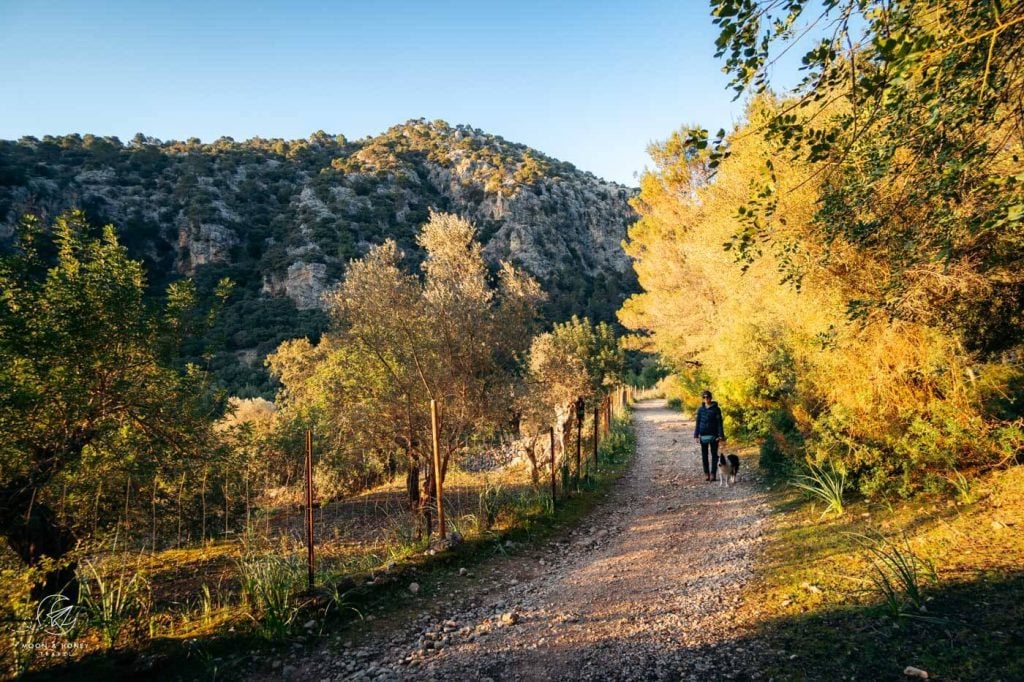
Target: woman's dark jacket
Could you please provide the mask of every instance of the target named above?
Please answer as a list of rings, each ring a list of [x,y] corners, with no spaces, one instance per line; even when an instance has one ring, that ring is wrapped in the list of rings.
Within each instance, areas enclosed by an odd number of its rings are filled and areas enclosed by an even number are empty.
[[[698,409],[696,415],[694,437],[698,437],[702,435],[712,436],[716,436],[721,439],[725,439],[722,413],[716,401],[712,401],[709,406],[701,405]]]

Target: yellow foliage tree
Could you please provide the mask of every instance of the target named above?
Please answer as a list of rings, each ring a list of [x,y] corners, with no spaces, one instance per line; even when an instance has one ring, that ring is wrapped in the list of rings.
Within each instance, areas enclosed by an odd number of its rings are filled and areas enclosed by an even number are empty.
[[[878,312],[859,319],[850,316],[850,301],[878,297],[892,274],[891,266],[875,252],[821,229],[821,196],[831,188],[820,163],[781,153],[765,133],[769,124],[789,105],[761,95],[749,104],[746,122],[725,139],[728,155],[713,162],[712,151],[692,143],[698,134],[685,128],[649,150],[658,167],[644,175],[634,206],[642,218],[630,229],[627,247],[643,291],[627,300],[619,313],[620,322],[637,333],[630,345],[660,354],[694,392],[709,384],[722,400],[732,430],[762,439],[765,461],[827,460],[857,476],[868,493],[895,486],[905,493],[937,482],[957,469],[1012,451],[1020,427],[985,416],[981,398],[972,383],[971,356],[931,318],[892,317]],[[820,109],[821,118],[842,115],[842,104],[833,103]]]

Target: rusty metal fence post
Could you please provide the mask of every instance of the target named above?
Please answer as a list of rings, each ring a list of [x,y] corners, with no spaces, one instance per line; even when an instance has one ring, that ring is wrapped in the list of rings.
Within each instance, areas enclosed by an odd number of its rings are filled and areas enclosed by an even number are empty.
[[[315,569],[314,542],[313,507],[313,465],[312,436],[311,431],[307,430],[305,436],[305,468],[306,490],[306,516],[305,521],[306,529],[308,576],[308,587],[311,591],[314,587]]]
[[[585,417],[585,403],[582,397],[578,397],[576,404],[576,424],[577,428],[576,449],[576,465],[574,481],[575,488],[579,491],[579,485],[581,477],[582,426],[583,421]]]
[[[554,427],[549,427],[549,434],[550,468],[550,482],[551,488],[552,510],[554,510],[556,499],[556,492],[557,494],[556,483],[555,456],[555,444]]]
[[[436,485],[437,509],[438,515],[439,537],[443,540],[446,536],[446,532],[442,496],[443,490],[441,465],[439,449],[438,420],[436,401],[432,399],[430,403],[431,409],[432,432],[434,475]]]

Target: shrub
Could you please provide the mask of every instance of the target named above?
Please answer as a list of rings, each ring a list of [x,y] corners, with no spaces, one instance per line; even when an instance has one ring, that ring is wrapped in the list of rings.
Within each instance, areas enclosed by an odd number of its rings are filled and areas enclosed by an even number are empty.
[[[793,450],[789,441],[783,432],[774,432],[761,441],[759,449],[759,465],[761,469],[770,475],[774,476],[789,477],[794,466],[794,462],[790,455]]]
[[[635,452],[636,444],[636,437],[628,411],[626,416],[612,420],[611,431],[599,445],[599,460],[613,465],[618,464],[626,460]]]
[[[34,645],[41,633],[35,622],[36,610],[36,602],[31,598],[32,585],[43,577],[43,571],[36,567],[26,569],[18,568],[0,568],[0,619],[8,625],[4,629],[7,649],[0,648],[0,672],[6,668],[13,678],[17,678],[29,669],[36,654]]]

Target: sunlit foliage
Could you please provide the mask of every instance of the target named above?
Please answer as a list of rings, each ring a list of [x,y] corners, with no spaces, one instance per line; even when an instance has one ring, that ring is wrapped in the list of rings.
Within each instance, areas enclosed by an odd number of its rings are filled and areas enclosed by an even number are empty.
[[[764,461],[781,466],[803,457],[844,467],[867,493],[947,488],[956,470],[1009,462],[1021,452],[1021,303],[1024,299],[1020,116],[1022,30],[1018,7],[1001,12],[987,3],[850,3],[827,3],[825,41],[808,53],[809,78],[792,97],[779,99],[765,92],[753,98],[742,126],[712,142],[704,129],[684,129],[651,149],[658,170],[645,175],[636,207],[644,217],[631,231],[629,245],[644,293],[630,299],[619,313],[623,324],[643,333],[633,343],[660,351],[694,390],[706,383],[714,388],[736,430],[761,438]],[[720,41],[739,86],[765,90],[766,49],[794,35],[803,3],[719,3],[714,3],[723,31]],[[847,41],[853,13],[861,13],[867,37]],[[795,13],[773,25],[771,12]]]
[[[513,417],[514,379],[520,357],[527,349],[541,292],[535,281],[506,264],[501,268],[497,287],[491,286],[474,227],[460,217],[434,213],[419,234],[418,242],[426,252],[422,278],[403,269],[401,251],[392,240],[373,248],[367,256],[350,264],[344,280],[328,298],[332,327],[316,345],[302,339],[283,344],[268,362],[282,384],[283,414],[310,424],[326,447],[332,466],[355,475],[386,466],[406,471],[411,503],[426,502],[432,494],[430,400],[439,404],[443,475],[451,459],[474,438],[486,437],[504,428]]]
[[[222,409],[219,398],[206,386],[203,374],[193,367],[180,372],[173,363],[180,340],[203,324],[193,289],[186,280],[170,287],[162,310],[147,300],[142,263],[130,259],[109,225],[95,238],[80,211],[57,218],[49,238],[35,219],[27,218],[20,227],[18,249],[0,259],[0,459],[0,535],[26,564],[64,557],[82,537],[117,520],[117,514],[98,516],[102,488],[122,491],[121,499],[148,482],[155,505],[161,476],[175,479],[202,455],[215,462],[209,426]],[[72,569],[50,571],[45,588],[50,594],[74,579]],[[221,300],[228,295],[229,283],[220,285]]]

